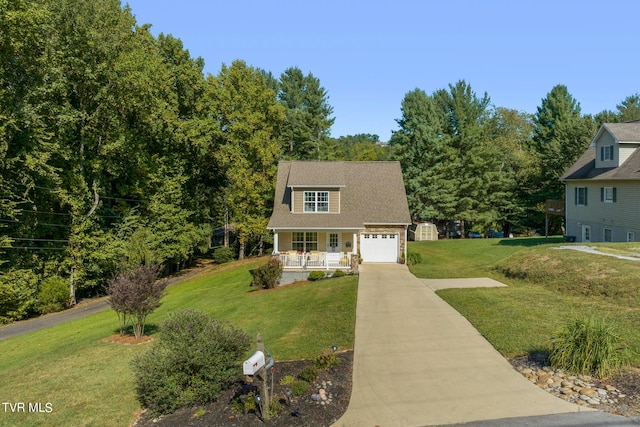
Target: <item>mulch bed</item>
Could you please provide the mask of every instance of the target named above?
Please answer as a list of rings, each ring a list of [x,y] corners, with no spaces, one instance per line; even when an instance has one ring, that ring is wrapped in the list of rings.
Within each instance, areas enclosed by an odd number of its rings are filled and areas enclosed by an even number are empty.
[[[333,425],[344,413],[348,406],[351,393],[352,379],[353,351],[346,351],[337,353],[339,361],[337,365],[320,372],[318,379],[312,384],[305,395],[294,397],[288,405],[284,391],[286,386],[280,385],[280,378],[287,376],[296,377],[304,368],[312,364],[312,361],[290,361],[276,362],[274,368],[274,388],[276,397],[282,408],[281,412],[266,421],[261,420],[259,411],[249,411],[245,414],[233,408],[231,400],[235,394],[236,386],[224,391],[216,402],[201,406],[181,409],[172,414],[155,418],[144,413],[134,425],[138,427],[204,426],[255,427],[264,426],[303,427],[309,426],[318,427]],[[323,387],[332,397],[332,402],[323,404],[312,400],[312,395],[318,393],[318,389]],[[269,383],[272,375],[269,374]]]

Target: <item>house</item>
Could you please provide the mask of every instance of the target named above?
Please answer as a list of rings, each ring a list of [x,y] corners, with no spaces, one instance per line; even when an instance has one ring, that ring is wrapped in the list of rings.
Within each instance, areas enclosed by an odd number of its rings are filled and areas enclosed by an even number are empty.
[[[640,120],[626,123],[606,123],[601,126],[587,150],[560,178],[566,185],[566,235],[575,237],[577,242],[630,242],[640,238]]]
[[[274,254],[278,254],[285,268],[296,269],[357,269],[358,257],[364,262],[398,262],[406,257],[407,228],[411,222],[400,164],[396,162],[365,162],[281,161],[278,166],[274,209],[267,228],[274,232]]]

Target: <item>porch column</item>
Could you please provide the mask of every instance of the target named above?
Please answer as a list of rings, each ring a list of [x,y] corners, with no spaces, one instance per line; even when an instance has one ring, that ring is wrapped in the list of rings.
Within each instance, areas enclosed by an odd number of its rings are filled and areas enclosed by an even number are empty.
[[[273,253],[275,254],[279,253],[278,244],[278,233],[276,232],[274,232],[274,246]]]
[[[357,232],[354,232],[353,235],[353,243],[352,247],[353,247],[352,253],[357,254],[358,252],[357,234]]]

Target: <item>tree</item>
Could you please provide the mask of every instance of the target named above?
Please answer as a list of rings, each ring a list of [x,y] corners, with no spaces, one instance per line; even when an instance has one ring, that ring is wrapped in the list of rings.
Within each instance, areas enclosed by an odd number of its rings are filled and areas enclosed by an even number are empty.
[[[392,158],[401,162],[410,210],[415,220],[447,221],[455,217],[457,200],[456,189],[459,185],[457,173],[458,160],[449,142],[450,137],[445,131],[445,116],[438,111],[435,101],[419,88],[405,95],[401,105],[402,118],[397,120],[400,130],[393,132],[390,143],[392,150]]]
[[[108,281],[107,293],[109,297],[109,304],[118,316],[120,331],[121,335],[124,335],[128,320],[126,319],[132,318],[135,338],[140,339],[144,334],[144,329],[147,316],[159,306],[166,287],[166,281],[157,281],[161,268],[160,264],[146,266],[142,266],[119,275]]]
[[[299,160],[312,159],[319,159],[320,143],[329,136],[330,129],[335,119],[329,116],[334,112],[328,101],[327,91],[320,85],[320,81],[310,73],[306,77],[298,67],[291,67],[284,71],[280,77],[278,99],[286,108],[286,119],[282,127],[281,134],[283,145],[283,150],[287,157]]]
[[[251,240],[261,243],[267,233],[266,227],[268,215],[272,208],[277,162],[281,154],[280,146],[277,135],[285,119],[285,108],[276,101],[274,92],[267,86],[262,72],[239,60],[233,62],[230,67],[223,65],[219,75],[208,78],[208,93],[210,114],[216,121],[213,137],[213,144],[216,148],[216,160],[223,178],[222,204],[228,207],[231,221],[235,223],[240,247],[239,258],[244,259],[246,246]]]
[[[486,211],[492,207],[480,203],[490,195],[489,185],[494,184],[486,180],[495,165],[493,157],[496,153],[488,150],[484,140],[483,130],[488,117],[488,108],[490,101],[488,94],[484,93],[482,97],[478,97],[469,84],[462,80],[454,85],[450,84],[448,91],[442,89],[435,92],[433,96],[445,119],[445,132],[449,134],[451,147],[459,160],[459,165],[455,172],[458,182],[456,193],[456,218],[449,218],[461,220],[461,236],[465,236],[465,222],[482,221],[486,223],[493,215]]]
[[[497,221],[501,223],[505,236],[510,233],[512,225],[527,226],[525,213],[528,206],[529,195],[534,191],[532,179],[537,167],[536,153],[531,146],[531,135],[533,130],[532,115],[515,110],[497,107],[492,110],[486,129],[488,141],[499,153],[495,156],[501,161],[500,168],[506,180],[505,190],[508,194],[494,201],[498,217]]]
[[[579,103],[573,98],[565,85],[556,85],[543,99],[534,117],[533,146],[537,154],[539,161],[535,186],[536,190],[531,196],[531,203],[534,211],[530,213],[535,216],[538,224],[542,224],[542,217],[544,210],[544,202],[548,199],[564,199],[564,187],[558,179],[566,168],[577,160],[587,147],[595,131],[591,116],[582,117]],[[552,217],[552,232],[558,232],[560,225],[559,219]]]
[[[617,107],[620,122],[624,122],[636,120],[640,120],[640,94],[636,93],[625,98]]]

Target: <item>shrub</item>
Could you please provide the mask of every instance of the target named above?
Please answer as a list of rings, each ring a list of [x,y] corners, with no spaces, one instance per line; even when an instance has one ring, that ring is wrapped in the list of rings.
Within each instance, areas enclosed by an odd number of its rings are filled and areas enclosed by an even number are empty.
[[[337,270],[333,273],[332,277],[335,278],[343,277],[347,274],[342,270]]]
[[[328,352],[323,350],[320,355],[315,358],[314,362],[314,366],[318,369],[322,370],[330,368],[338,364],[338,359],[334,352]]]
[[[215,263],[222,264],[231,261],[235,259],[235,253],[233,249],[228,247],[220,247],[216,249],[215,248],[213,256]]]
[[[290,375],[286,375],[280,379],[280,384],[283,385],[288,385],[292,384],[295,380],[295,378],[294,377]]]
[[[37,303],[38,311],[43,314],[60,311],[68,307],[70,299],[70,291],[69,284],[63,279],[57,276],[52,276],[43,281],[38,292]]]
[[[279,259],[274,257],[269,260],[268,263],[251,271],[253,277],[252,279],[251,286],[261,289],[274,289],[278,284],[282,275],[283,267]]]
[[[141,404],[155,414],[163,414],[170,413],[181,407],[198,404],[202,404],[215,400],[223,389],[232,384],[241,372],[240,365],[241,357],[250,349],[250,339],[242,330],[220,322],[202,313],[184,310],[171,313],[160,327],[159,338],[150,350],[134,358],[132,363],[138,397]]]
[[[318,375],[318,370],[314,365],[310,365],[306,367],[297,375],[299,379],[308,383],[311,383],[317,379]]]
[[[609,375],[623,365],[624,354],[620,342],[620,337],[606,320],[590,317],[586,319],[578,319],[567,325],[562,329],[557,337],[553,339],[550,354],[551,365],[555,368],[560,368],[575,374],[592,374],[601,378]]]
[[[304,381],[296,381],[292,383],[290,388],[293,396],[301,396],[305,394],[308,391],[309,387],[309,383]]]
[[[308,280],[313,281],[315,281],[323,279],[325,275],[325,273],[321,271],[316,270],[309,273]]]
[[[414,265],[422,263],[422,257],[420,253],[410,252],[409,252],[407,257],[407,261],[409,265]]]
[[[22,319],[32,312],[36,302],[37,286],[38,279],[35,273],[29,270],[12,270],[1,276],[0,277],[0,323],[7,323],[16,320]]]
[[[161,265],[142,266],[119,275],[115,278],[108,281],[107,293],[110,297],[108,302],[118,316],[121,336],[126,328],[128,318],[133,318],[134,334],[137,339],[143,337],[146,317],[159,306],[167,284],[166,282],[157,280],[161,268]]]

